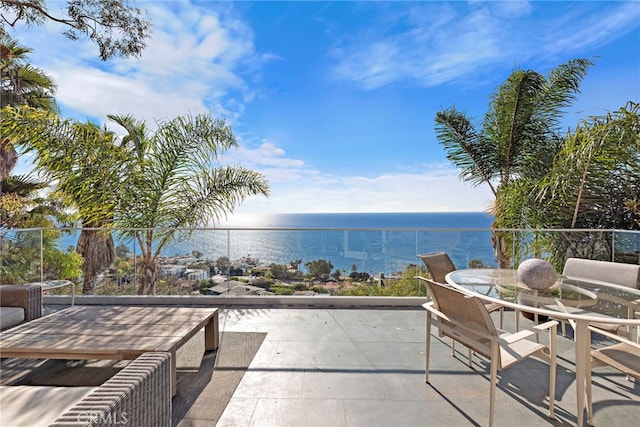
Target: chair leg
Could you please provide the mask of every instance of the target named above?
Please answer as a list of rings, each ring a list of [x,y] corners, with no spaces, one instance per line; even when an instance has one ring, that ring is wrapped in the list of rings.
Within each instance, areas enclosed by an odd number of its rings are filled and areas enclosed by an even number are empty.
[[[554,326],[549,329],[549,335],[550,365],[550,379],[549,402],[549,417],[554,420],[555,416],[554,411],[555,407],[556,376],[557,374],[557,364],[556,355],[557,355],[556,340],[557,328]]]
[[[499,351],[499,346],[494,342],[492,345],[492,355],[490,363],[491,364],[490,371],[491,378],[490,379],[490,398],[489,421],[489,427],[493,427],[494,413],[494,406],[496,390],[498,363],[499,357],[498,353]]]
[[[425,351],[425,382],[429,384],[429,370],[430,358],[431,324],[431,314],[427,312],[426,325]]]
[[[504,307],[501,307],[499,310],[499,321],[500,329],[503,329],[504,315]]]
[[[587,419],[588,425],[593,426],[593,418],[592,395],[592,378],[591,371],[592,367],[590,363],[585,376],[586,388],[587,412]]]

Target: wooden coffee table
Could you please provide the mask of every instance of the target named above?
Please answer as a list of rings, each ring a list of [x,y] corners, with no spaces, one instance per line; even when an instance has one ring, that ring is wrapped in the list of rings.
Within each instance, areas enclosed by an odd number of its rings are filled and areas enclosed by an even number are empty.
[[[56,359],[96,359],[131,360],[146,352],[163,351],[172,353],[172,393],[175,394],[176,380],[176,351],[199,331],[204,328],[206,350],[216,350],[219,342],[218,308],[154,307],[118,306],[74,306],[23,324],[0,334],[0,357]]]

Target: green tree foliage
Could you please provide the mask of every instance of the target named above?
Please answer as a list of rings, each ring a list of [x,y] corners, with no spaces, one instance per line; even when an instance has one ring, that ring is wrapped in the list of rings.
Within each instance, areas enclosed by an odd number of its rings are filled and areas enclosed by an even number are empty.
[[[71,40],[78,40],[81,35],[87,37],[98,46],[100,59],[105,60],[115,56],[140,56],[145,46],[146,40],[150,35],[151,26],[146,17],[146,13],[137,8],[134,0],[66,0],[66,6],[63,12],[55,13],[50,10],[49,4],[59,5],[59,2],[40,0],[0,0],[0,33],[5,33],[5,26],[12,27],[21,22],[29,26],[39,26],[51,21],[63,25],[67,29],[62,33]]]
[[[77,251],[84,257],[83,272],[83,294],[93,294],[98,274],[112,263],[115,258],[115,249],[112,234],[96,229],[112,225],[115,218],[118,199],[117,191],[123,172],[127,170],[128,152],[123,148],[118,146],[113,133],[92,123],[82,123],[68,119],[64,120],[52,113],[27,107],[15,108],[7,107],[0,112],[0,129],[8,136],[19,140],[25,151],[35,153],[34,164],[41,174],[56,183],[56,194],[67,198],[82,223],[83,229],[78,240]]]
[[[269,272],[270,276],[276,279],[283,280],[291,279],[292,275],[287,265],[275,264],[276,263],[269,265]]]
[[[274,293],[276,295],[293,295],[295,292],[294,288],[286,286],[278,285],[279,286],[274,285],[269,288],[269,291]]]
[[[61,250],[57,245],[61,232],[53,228],[49,218],[41,215],[34,215],[24,222],[25,228],[34,228],[30,230],[21,230],[14,232],[7,230],[0,231],[0,284],[19,284],[41,280],[74,279],[80,275],[83,258],[72,250]]]
[[[0,109],[10,105],[28,105],[32,107],[55,111],[57,107],[53,97],[56,87],[52,79],[42,70],[32,66],[28,61],[28,55],[32,50],[19,44],[17,40],[12,39],[9,35],[3,33],[0,28]],[[8,176],[16,164],[18,157],[15,147],[19,142],[6,137],[0,136],[0,183]]]
[[[0,182],[0,255],[2,259],[0,270],[0,283],[22,283],[40,280],[42,272],[45,279],[77,278],[80,273],[79,269],[82,264],[82,259],[59,249],[57,243],[62,233],[54,228],[58,224],[69,224],[69,216],[64,210],[64,202],[54,194],[43,195],[41,191],[47,186],[44,182],[28,176],[10,176]],[[12,233],[11,228],[44,228],[44,231],[19,231]],[[42,248],[42,263],[40,252]]]
[[[116,256],[119,258],[124,259],[125,259],[131,256],[132,254],[131,250],[130,250],[129,246],[128,246],[124,244],[121,244],[115,247]]]
[[[140,265],[142,270],[139,294],[154,294],[157,258],[163,249],[174,237],[178,228],[193,228],[232,212],[235,206],[251,195],[268,195],[268,185],[262,174],[237,166],[226,166],[219,163],[220,155],[238,145],[230,128],[224,121],[213,118],[209,113],[196,116],[182,116],[171,120],[158,122],[155,132],[150,132],[145,123],[130,116],[108,116],[111,120],[123,127],[127,133],[122,139],[120,145],[130,155],[117,192],[118,198],[116,225],[123,229],[137,229],[121,232],[123,237],[136,239],[141,250],[142,257]]]
[[[270,288],[273,284],[272,280],[268,279],[264,277],[258,277],[251,282],[251,285],[254,286],[262,288],[268,291],[270,290]]]
[[[231,267],[231,263],[228,257],[224,256],[218,258],[215,262],[216,269],[220,271],[220,272],[227,273]]]
[[[527,204],[540,206],[539,212],[528,207],[535,224],[550,227],[567,228],[640,230],[640,212],[634,208],[640,198],[640,104],[629,102],[626,106],[602,116],[588,118],[582,121],[573,133],[567,135],[565,144],[556,157],[547,176],[534,187],[533,196]],[[598,241],[591,235],[573,233],[568,237],[555,241],[556,253],[568,256],[584,256],[611,259],[612,251],[610,239],[606,236]]]
[[[24,46],[7,34],[0,33],[0,108],[10,105],[27,105],[37,108],[54,111],[58,109],[54,97],[56,86],[52,78],[44,71],[31,65],[28,61],[28,56],[32,49]]]
[[[536,199],[546,207],[542,215],[555,221],[557,226],[575,228],[606,228],[637,229],[638,215],[628,208],[631,202],[640,198],[640,104],[629,102],[626,106],[600,117],[591,117],[581,122],[575,131],[566,137],[566,143],[558,154],[548,175],[541,183]]]
[[[306,267],[311,277],[318,280],[326,280],[329,276],[333,268],[333,264],[329,261],[323,259],[319,259],[305,263],[305,267]]]
[[[424,286],[415,276],[420,274],[421,270],[414,264],[410,264],[401,274],[401,279],[385,279],[385,286],[383,287],[376,284],[370,284],[363,282],[358,283],[354,289],[342,289],[338,291],[338,295],[347,296],[415,296],[426,297],[426,290]]]
[[[299,267],[302,262],[302,260],[301,259],[297,259],[289,262],[289,265],[291,269],[295,270],[299,270]]]
[[[560,135],[560,121],[565,109],[571,105],[579,91],[579,85],[592,63],[585,59],[575,59],[552,69],[546,77],[532,70],[516,70],[497,89],[492,96],[489,108],[480,127],[475,126],[471,119],[454,107],[439,111],[435,117],[437,139],[445,148],[448,159],[460,169],[460,178],[475,185],[487,184],[497,199],[493,209],[496,219],[493,228],[512,227],[508,217],[503,214],[501,202],[502,191],[520,179],[533,180],[540,179],[548,172],[556,153],[560,150],[563,141]],[[505,237],[494,233],[492,240],[501,268],[510,267],[511,244]]]
[[[207,114],[194,117],[186,116],[158,123],[155,132],[149,132],[145,124],[129,116],[110,116],[112,120],[123,127],[127,133],[122,139],[115,139],[114,134],[89,123],[85,124],[59,119],[52,115],[26,108],[16,109],[4,108],[0,116],[0,128],[4,134],[20,139],[36,152],[36,166],[58,181],[60,191],[71,196],[85,227],[115,226],[121,230],[121,238],[126,240],[135,239],[142,254],[139,294],[153,294],[155,289],[157,258],[163,249],[174,237],[178,229],[198,226],[227,214],[249,195],[268,195],[268,184],[262,175],[238,166],[226,166],[218,164],[219,156],[237,144],[229,126]],[[102,237],[105,244],[111,242],[108,251],[114,253],[113,243],[109,236],[97,230],[82,230],[93,233],[95,238]],[[94,244],[87,244],[86,248],[92,251],[89,255],[99,255]],[[101,258],[110,264],[112,259],[103,250]],[[85,270],[85,285],[89,275]]]

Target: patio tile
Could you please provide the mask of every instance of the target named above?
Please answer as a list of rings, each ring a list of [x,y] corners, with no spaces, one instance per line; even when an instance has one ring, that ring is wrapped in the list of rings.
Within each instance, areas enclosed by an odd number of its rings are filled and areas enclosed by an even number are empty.
[[[276,353],[273,358],[273,363],[281,365],[312,366],[325,365],[360,366],[369,365],[369,361],[355,343],[349,342],[309,341],[280,341]]]
[[[344,415],[345,401],[337,399],[259,399],[256,406],[253,416],[249,425],[253,427],[325,427],[329,426],[336,427],[341,427],[346,426]]]
[[[473,356],[471,369],[467,363],[467,349],[456,345],[455,357],[451,356],[451,339],[431,335],[430,384],[425,384],[425,311],[412,309],[250,308],[221,308],[220,325],[223,332],[266,332],[266,336],[235,390],[219,420],[214,419],[206,395],[196,402],[182,420],[175,420],[174,427],[220,426],[225,427],[314,427],[356,427],[483,426],[488,424],[489,384],[489,365],[483,357]],[[500,372],[496,397],[496,426],[574,426],[576,422],[576,399],[574,342],[558,335],[558,359],[555,420],[548,419],[548,364],[534,360],[528,360]],[[635,425],[640,417],[640,385],[610,368],[598,368],[593,371],[594,420],[597,426]],[[515,314],[509,310],[505,314],[505,329],[513,331]],[[523,320],[520,327],[531,326],[531,322]],[[595,338],[594,345],[602,345],[602,340]]]

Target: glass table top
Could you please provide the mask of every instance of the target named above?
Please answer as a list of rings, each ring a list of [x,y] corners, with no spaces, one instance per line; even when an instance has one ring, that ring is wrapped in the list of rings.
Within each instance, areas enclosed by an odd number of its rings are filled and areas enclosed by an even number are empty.
[[[636,313],[640,313],[640,290],[602,282],[566,277],[559,275],[556,283],[546,290],[539,290],[530,288],[518,280],[517,271],[513,269],[463,269],[454,271],[447,276],[448,281],[472,291],[482,297],[486,297],[505,302],[559,312],[583,315],[605,316],[621,319],[636,319]]]

